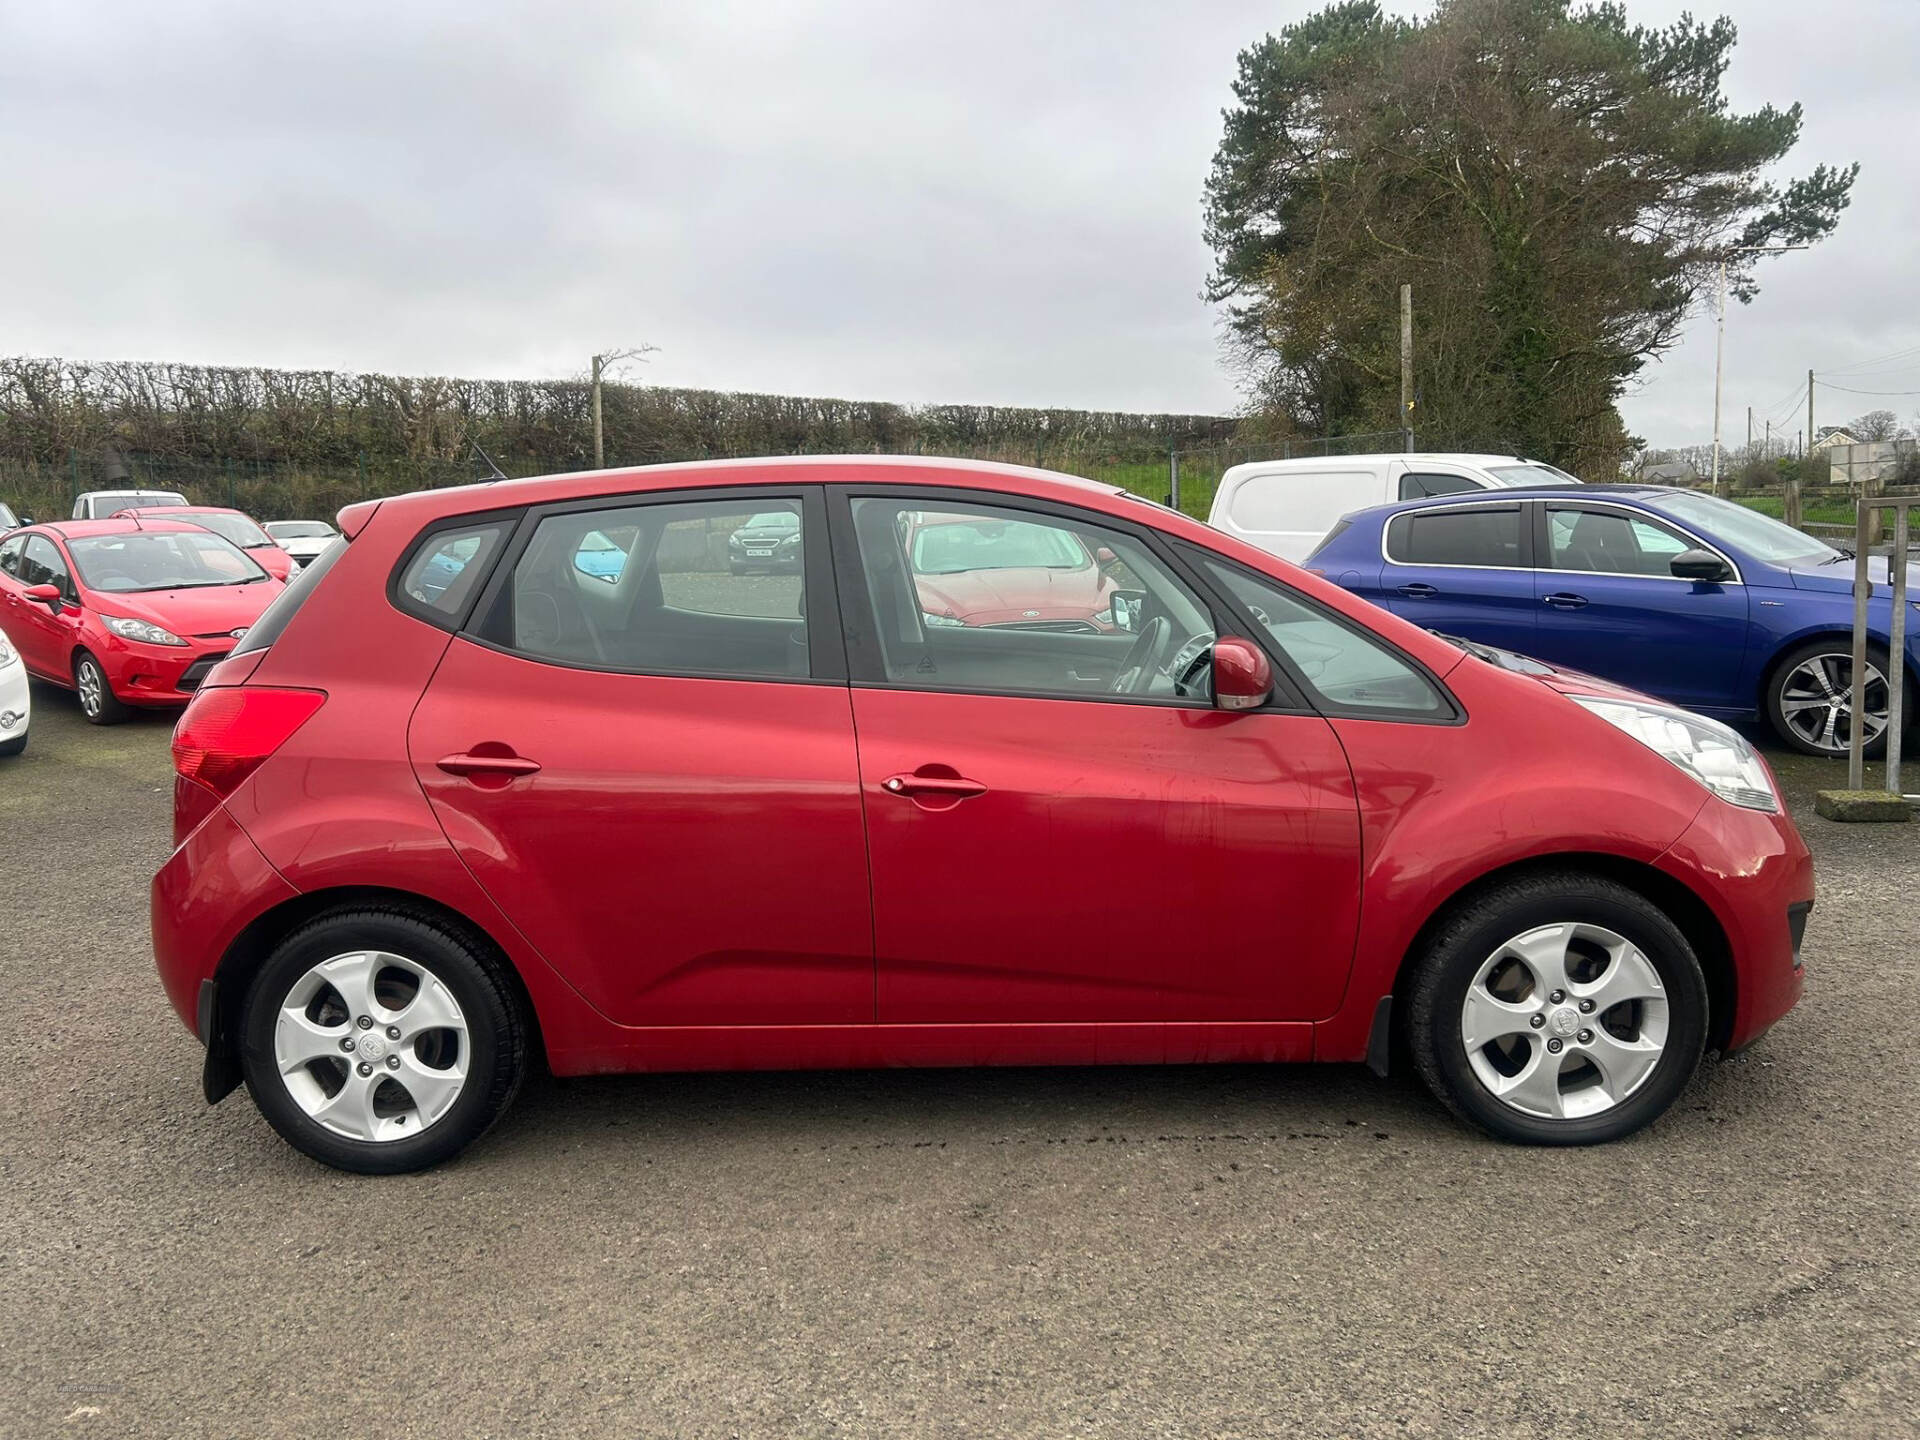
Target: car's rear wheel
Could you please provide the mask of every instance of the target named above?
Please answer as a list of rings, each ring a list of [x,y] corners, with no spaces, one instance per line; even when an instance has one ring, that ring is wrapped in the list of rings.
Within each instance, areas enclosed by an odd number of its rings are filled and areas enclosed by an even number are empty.
[[[74,677],[75,689],[84,717],[94,725],[113,725],[125,721],[132,712],[113,693],[101,663],[91,652],[82,650],[74,661]]]
[[[421,1169],[449,1159],[482,1134],[502,1113],[517,1089],[525,1065],[526,1029],[512,994],[492,963],[472,941],[424,917],[397,911],[363,910],[322,917],[290,935],[271,955],[250,987],[243,1017],[240,1063],[257,1107],[283,1138],[310,1157],[340,1169],[380,1175]]]
[[[1645,1126],[1671,1106],[1698,1064],[1707,1028],[1708,996],[1702,969],[1684,935],[1660,909],[1635,891],[1599,876],[1568,870],[1517,879],[1479,895],[1444,919],[1419,963],[1411,988],[1407,1038],[1418,1070],[1437,1096],[1457,1114],[1501,1139],[1534,1144],[1590,1144],[1618,1139]]]
[[[1888,654],[1884,646],[1869,643],[1863,703],[1854,686],[1851,640],[1844,635],[1811,640],[1783,657],[1774,668],[1767,687],[1767,716],[1773,730],[1789,745],[1805,753],[1830,757],[1848,754],[1857,717],[1862,728],[1865,754],[1877,755],[1884,750],[1889,717]],[[1911,704],[1904,710],[1908,720],[1915,718]]]

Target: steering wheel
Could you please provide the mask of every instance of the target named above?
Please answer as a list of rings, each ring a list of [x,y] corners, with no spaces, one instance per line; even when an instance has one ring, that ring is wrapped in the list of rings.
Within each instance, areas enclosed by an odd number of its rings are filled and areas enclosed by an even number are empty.
[[[1155,615],[1147,623],[1130,649],[1111,687],[1113,694],[1137,694],[1146,692],[1157,672],[1158,661],[1171,635],[1171,625],[1163,615]]]

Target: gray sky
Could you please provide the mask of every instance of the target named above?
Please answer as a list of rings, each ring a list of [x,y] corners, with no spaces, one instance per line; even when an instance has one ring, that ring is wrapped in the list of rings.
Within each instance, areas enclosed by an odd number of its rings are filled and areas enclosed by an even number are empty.
[[[0,352],[511,376],[577,373],[593,348],[651,342],[661,350],[636,376],[667,384],[867,398],[1227,412],[1240,402],[1219,355],[1216,315],[1197,297],[1211,258],[1200,238],[1200,195],[1240,47],[1317,7],[1308,3],[862,0],[516,4],[493,0],[297,4],[0,0],[0,144],[7,220],[0,228]],[[1913,0],[1721,0],[1743,30],[1728,87],[1737,106],[1802,100],[1808,120],[1790,171],[1859,159],[1864,170],[1838,234],[1813,253],[1769,262],[1760,300],[1728,315],[1726,433],[1744,439],[1745,408],[1803,428],[1804,374],[1920,347],[1920,4]],[[1714,331],[1704,318],[1625,406],[1629,425],[1659,444],[1706,440],[1710,432]],[[1884,404],[1912,423],[1920,394],[1880,398],[1821,390],[1823,424]],[[1840,376],[1856,389],[1920,391],[1920,351],[1893,369]],[[1677,0],[1629,0],[1635,20],[1664,23],[1684,8]]]

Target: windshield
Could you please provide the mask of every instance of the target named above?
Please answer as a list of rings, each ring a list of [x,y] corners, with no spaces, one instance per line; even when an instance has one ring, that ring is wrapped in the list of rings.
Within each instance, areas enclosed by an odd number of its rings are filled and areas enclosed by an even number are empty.
[[[753,514],[741,528],[751,529],[797,530],[799,526],[799,517],[795,512],[782,511]]]
[[[107,593],[126,593],[255,583],[269,578],[264,570],[228,541],[209,532],[146,532],[70,539],[67,546],[82,582],[92,590]]]
[[[248,517],[237,514],[198,514],[186,518],[243,548],[258,548],[273,545],[272,538]]]
[[[19,523],[16,516],[6,504],[0,502],[0,528],[15,528]]]
[[[932,524],[915,531],[912,544],[912,566],[917,573],[938,575],[972,571],[1023,568],[1080,569],[1090,561],[1086,550],[1064,530],[1022,522],[1006,522],[983,519]]]
[[[1804,562],[1825,563],[1842,558],[1840,551],[1782,522],[1738,503],[1695,492],[1679,492],[1661,497],[1660,507],[1668,514],[1703,531],[1709,539],[1724,540],[1762,560],[1774,563]]]
[[[286,521],[282,522],[270,522],[264,527],[268,534],[279,539],[330,539],[335,533],[331,526],[321,522]]]
[[[1582,484],[1579,478],[1550,465],[1540,462],[1528,462],[1518,464],[1487,467],[1487,473],[1503,486],[1517,488]]]

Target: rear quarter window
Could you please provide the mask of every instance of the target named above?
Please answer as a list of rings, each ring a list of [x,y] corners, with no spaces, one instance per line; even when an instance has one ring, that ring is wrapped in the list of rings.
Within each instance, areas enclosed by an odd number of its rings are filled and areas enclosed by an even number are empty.
[[[393,599],[402,609],[443,628],[458,628],[476,595],[514,522],[503,517],[468,523],[457,523],[432,530],[413,547],[398,577]]]

